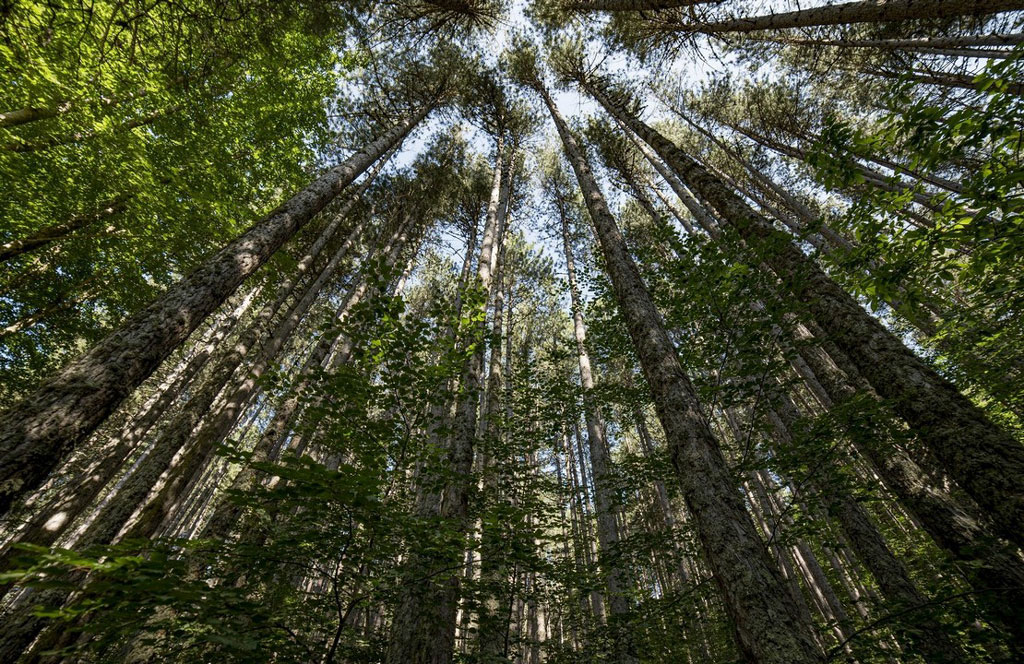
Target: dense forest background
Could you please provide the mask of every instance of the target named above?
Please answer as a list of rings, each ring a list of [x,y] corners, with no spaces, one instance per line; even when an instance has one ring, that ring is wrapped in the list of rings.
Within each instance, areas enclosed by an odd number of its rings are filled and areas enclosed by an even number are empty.
[[[787,0],[0,0],[0,662],[641,663],[1024,662],[1024,36],[1024,0],[855,0],[810,6]]]

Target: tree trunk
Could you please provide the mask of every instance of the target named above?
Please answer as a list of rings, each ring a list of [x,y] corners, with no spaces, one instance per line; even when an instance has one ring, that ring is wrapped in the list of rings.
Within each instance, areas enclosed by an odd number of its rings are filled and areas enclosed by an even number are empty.
[[[616,520],[618,509],[616,502],[613,465],[608,450],[603,415],[594,395],[595,383],[586,346],[586,328],[583,316],[581,297],[578,286],[567,212],[564,208],[564,201],[558,201],[560,222],[567,273],[580,378],[583,395],[593,483],[599,552],[598,562],[607,588],[607,606],[614,631],[615,645],[614,660],[621,662],[638,662],[632,643],[629,624],[631,581],[622,564],[618,549],[619,535]]]
[[[670,141],[608,99],[603,89],[589,81],[580,82],[611,113],[617,116],[650,144],[674,171],[716,209],[722,218],[762,256],[882,397],[892,401],[897,412],[919,433],[921,439],[943,464],[947,472],[987,511],[1002,537],[1024,544],[1024,447],[987,418],[978,407],[905,346],[793,245],[789,237],[775,228]]]
[[[963,504],[950,495],[947,488],[934,484],[903,448],[882,440],[866,439],[862,436],[855,438],[857,447],[901,503],[938,545],[964,564],[962,569],[967,580],[978,594],[977,601],[993,622],[1007,629],[1018,641],[1024,637],[1020,609],[1024,604],[1024,565],[1016,552],[996,540],[975,507]],[[828,395],[826,406],[845,404],[858,395],[853,380],[855,370],[841,351],[830,344],[823,349],[807,329],[797,326],[798,335],[794,340],[807,367]],[[862,384],[861,389],[874,396],[871,388]]]
[[[676,30],[709,34],[738,33],[819,26],[945,18],[964,16],[985,15],[1024,8],[1020,0],[891,0],[881,3],[870,0],[859,0],[853,2],[782,13],[729,19],[705,23],[680,23]]]
[[[480,607],[478,635],[478,650],[483,661],[501,661],[506,654],[504,636],[508,622],[500,609],[507,599],[504,584],[508,571],[505,561],[503,530],[505,524],[499,523],[492,525],[482,522],[480,548],[480,577],[484,597]],[[494,301],[492,310],[491,349],[486,393],[480,411],[480,419],[482,426],[481,455],[484,471],[484,491],[497,499],[502,500],[500,483],[495,469],[486,470],[495,463],[491,450],[498,445],[499,428],[497,424],[501,402],[502,378],[502,359],[501,346],[505,296],[504,284],[505,228],[499,228],[499,249],[494,253]]]
[[[905,50],[944,55],[1004,59],[1014,56],[1014,50],[986,50],[977,47],[996,46],[1012,46],[1024,42],[1024,34],[991,34],[985,35],[954,37],[933,37],[898,39],[802,39],[770,38],[771,41],[802,46],[832,46],[844,48],[874,48],[882,50]]]
[[[578,179],[599,240],[618,303],[634,343],[670,446],[673,463],[689,510],[733,624],[740,651],[749,662],[820,662],[821,655],[814,642],[814,627],[801,618],[795,604],[787,599],[785,584],[778,571],[767,556],[718,445],[651,298],[589,168],[583,152],[545,88],[538,86],[553,118]]]
[[[698,124],[686,115],[681,113],[676,113],[695,129],[710,140],[747,171],[751,177],[764,191],[773,193],[798,217],[804,226],[818,224],[820,220],[806,205],[790,192],[775,182],[711,132]],[[819,230],[824,238],[836,249],[849,250],[853,248],[852,243],[825,224],[820,224]]]
[[[282,452],[281,443],[299,408],[304,402],[304,392],[313,382],[315,374],[322,369],[338,339],[337,329],[333,328],[323,334],[303,363],[297,380],[290,390],[289,397],[275,409],[275,415],[255,445],[250,463],[277,460]],[[204,529],[204,537],[224,539],[230,535],[232,528],[238,528],[244,537],[248,529],[248,524],[239,525],[237,519],[242,513],[241,507],[228,500],[222,500]],[[345,320],[353,307],[361,301],[369,289],[369,281],[363,277],[348,293],[334,314],[334,320],[339,323]],[[258,476],[257,471],[248,465],[236,476],[234,488],[243,489],[254,487]],[[302,454],[309,440],[297,435],[290,443],[296,454]],[[358,228],[350,236],[343,247],[347,251],[363,229]],[[378,250],[375,245],[367,251],[366,260],[371,260]],[[397,231],[388,247],[392,247],[398,235]],[[310,406],[317,406],[321,403],[319,397]]]
[[[192,434],[189,449],[176,464],[166,482],[147,501],[125,537],[147,537],[152,535],[174,510],[182,496],[187,495],[188,486],[216,445],[227,436],[243,412],[243,408],[258,388],[259,378],[268,368],[319,296],[324,286],[332,277],[363,229],[358,225],[340,246],[297,302],[293,303],[274,331],[264,340],[257,355],[222,404],[221,408]],[[336,231],[369,183],[369,178],[327,226],[298,266],[298,277],[302,276],[309,268]],[[280,292],[290,292],[294,286],[294,279],[283,282]]]
[[[313,182],[211,258],[167,292],[0,417],[0,516],[7,513],[13,500],[38,486],[53,469],[104,420],[131,391],[146,379],[175,348],[248,277],[349,184],[392,147],[396,146],[431,109],[424,107]]]
[[[670,187],[705,232],[713,238],[719,237],[721,232],[715,219],[694,197],[679,180],[675,175],[668,170],[664,164],[644,141],[637,136],[626,125],[616,118],[620,126],[663,179],[668,183]]]
[[[119,488],[114,496],[101,510],[75,544],[77,548],[110,543],[116,538],[151,537],[168,512],[167,505],[176,501],[186,487],[185,482],[195,474],[209,453],[208,449],[195,452],[203,440],[196,440],[172,466],[175,449],[160,445],[159,438],[152,451]],[[26,611],[31,614],[31,607],[24,601],[5,621],[5,626],[11,622],[10,637],[0,641],[0,656],[10,648],[25,647],[38,631],[46,627],[46,618],[34,618],[30,620],[24,615]],[[40,591],[39,602],[48,606],[61,605],[71,593],[64,589]],[[149,491],[159,477],[165,481],[155,491]],[[350,296],[346,303],[351,307],[359,300]],[[121,529],[128,520],[135,520],[127,529]],[[278,331],[287,326],[288,320],[284,319]],[[58,632],[48,631],[48,636],[57,637]],[[397,251],[392,250],[392,260],[397,259]],[[142,506],[141,511],[133,512],[134,506]],[[355,289],[361,294],[365,292],[366,280],[362,290]],[[161,478],[161,471],[166,468],[170,469]],[[77,576],[85,581],[84,573]],[[148,492],[151,496],[144,501]]]
[[[213,331],[209,338],[192,357],[187,359],[182,369],[161,391],[154,402],[136,418],[131,418],[117,435],[97,449],[82,450],[89,457],[98,456],[83,468],[74,470],[73,476],[59,489],[59,493],[38,509],[12,541],[23,542],[45,547],[49,547],[59,540],[80,515],[123,468],[123,464],[138,447],[154,424],[163,416],[196,376],[248,308],[255,293],[250,293]],[[12,552],[8,551],[0,560],[0,569],[6,569],[8,559]]]
[[[35,152],[65,145],[83,142],[94,139],[106,133],[117,133],[148,125],[177,112],[185,107],[181,104],[174,104],[169,107],[155,110],[144,115],[121,123],[107,132],[97,130],[86,132],[77,132],[69,135],[53,136],[34,141],[26,141],[20,138],[4,145],[3,149],[19,153]]]
[[[562,0],[559,4],[560,8],[567,11],[592,12],[600,11],[611,12],[628,12],[632,11],[645,12],[690,7],[697,5],[722,2],[719,0]]]
[[[895,72],[874,68],[868,68],[863,71],[871,75],[892,80],[907,80],[930,85],[990,93],[998,91],[1017,96],[1024,96],[1024,84],[1013,82],[1007,82],[1004,87],[996,87],[986,88],[984,84],[976,81],[974,76],[945,72],[909,71]]]
[[[298,274],[286,279],[278,288],[274,301],[266,304],[228,351],[219,358],[201,387],[193,393],[180,415],[161,432],[151,450],[118,493],[96,519],[102,523],[93,527],[95,542],[106,543],[111,542],[125,524],[133,520],[127,537],[148,537],[155,531],[171,502],[165,499],[169,493],[177,493],[195,468],[207,456],[199,449],[217,439],[210,436],[215,429],[219,431],[231,416],[238,413],[248,400],[251,379],[242,371],[242,386],[227,396],[227,403],[202,426],[201,423],[224,390],[231,387],[230,381],[265,333],[260,355],[252,363],[251,369],[259,372],[284,341],[315,297],[324,281],[347,251],[348,245],[343,244],[315,282],[308,286],[302,298],[291,305],[275,330],[268,332],[266,328],[291,296],[300,278],[337,228],[338,223],[331,223],[317,239],[299,265]]]
[[[461,550],[455,558],[438,561],[412,551],[401,572],[406,580],[396,606],[386,661],[390,664],[446,664],[452,660],[460,584],[459,574],[462,558]],[[476,349],[468,359],[462,373],[461,387],[462,395],[458,403],[452,434],[445,457],[445,466],[455,480],[447,480],[440,501],[428,492],[424,492],[416,509],[422,517],[438,516],[450,523],[454,533],[465,533],[477,421],[477,405],[483,368],[483,341],[486,336],[486,320],[480,319],[474,334]],[[503,172],[505,157],[504,136],[498,135],[491,199],[488,205],[487,220],[482,238],[475,285],[486,295],[490,293],[492,256],[502,216],[507,206],[508,187]]]

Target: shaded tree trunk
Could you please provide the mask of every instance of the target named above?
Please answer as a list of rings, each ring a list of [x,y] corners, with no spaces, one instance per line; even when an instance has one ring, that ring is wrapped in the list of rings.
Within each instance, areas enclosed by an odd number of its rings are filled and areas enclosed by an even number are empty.
[[[585,12],[589,11],[622,12],[640,11],[645,12],[681,8],[704,4],[720,2],[722,0],[562,0],[559,5],[561,9],[569,11],[578,11]]]
[[[976,81],[974,76],[945,72],[913,71],[895,72],[874,68],[869,68],[862,70],[868,74],[892,80],[907,80],[923,84],[982,92],[988,90],[983,83]],[[993,92],[997,90],[1016,96],[1024,96],[1024,84],[1013,82],[1006,82],[1005,87],[989,89]]]
[[[892,401],[897,412],[920,434],[921,439],[955,480],[986,510],[1001,535],[1018,543],[1024,543],[1024,447],[986,417],[978,407],[898,340],[791,243],[790,237],[775,228],[670,141],[610,100],[602,87],[587,79],[580,82],[609,112],[618,117],[651,145],[673,170],[715,208],[728,224],[755,249],[791,290],[881,396]]]
[[[680,24],[677,30],[710,34],[737,33],[833,25],[842,25],[980,15],[1017,10],[1024,8],[1020,0],[890,0],[880,3],[869,0],[860,0],[853,2],[760,16],[731,18],[719,21],[703,23]]]
[[[109,132],[99,131],[77,132],[69,135],[53,136],[34,141],[26,141],[21,139],[5,144],[3,148],[10,151],[20,153],[34,152],[70,144],[79,143],[94,139],[106,133],[117,133],[148,125],[177,112],[185,107],[181,104],[174,104],[168,107],[152,111],[142,116],[125,121],[112,128]]]
[[[182,395],[183,391],[197,375],[250,305],[254,293],[250,293],[234,311],[229,313],[195,354],[187,360],[182,369],[164,388],[153,402],[136,418],[131,418],[117,434],[94,450],[87,448],[81,456],[98,457],[83,468],[68,468],[60,473],[71,475],[61,479],[67,483],[60,487],[57,494],[37,510],[13,540],[48,547],[57,542],[123,467],[124,463],[138,447],[152,427]],[[8,551],[0,560],[0,569],[6,569],[8,560],[12,552]]]
[[[167,292],[0,417],[0,515],[7,513],[13,500],[38,486],[53,469],[104,420],[131,391],[148,377],[173,350],[250,275],[369,166],[397,144],[431,110],[427,107],[413,114],[313,182],[211,258]]]
[[[854,439],[857,449],[868,459],[887,487],[897,496],[901,503],[938,545],[964,564],[962,572],[976,593],[979,604],[992,620],[1020,640],[1024,623],[1020,611],[1024,603],[1024,564],[1017,553],[996,540],[976,507],[959,501],[950,494],[947,487],[936,485],[902,447],[880,440],[859,436]],[[860,390],[874,396],[873,390],[864,383],[843,353],[830,342],[823,346],[804,328],[798,326],[795,341],[801,358],[827,395],[825,406],[847,404],[859,394],[854,382],[861,379]]]
[[[814,629],[800,615],[792,601],[788,601],[784,582],[765,552],[720,449],[651,298],[589,168],[583,152],[545,88],[537,86],[548,107],[578,179],[599,240],[618,303],[634,343],[664,429],[687,505],[731,619],[742,655],[749,662],[820,662],[822,657],[813,639]]]
[[[614,471],[607,444],[604,419],[594,393],[595,383],[586,346],[586,330],[580,293],[578,285],[567,211],[563,208],[566,202],[558,200],[564,256],[566,264],[579,372],[584,401],[585,415],[594,488],[594,496],[599,548],[599,565],[604,577],[607,590],[607,606],[615,640],[614,660],[621,662],[637,662],[632,643],[628,621],[630,610],[629,594],[633,585],[623,565],[618,547],[619,535],[616,520],[618,510],[614,481]]]
[[[432,560],[430,556],[412,552],[402,571],[405,582],[395,610],[386,660],[389,664],[448,664],[453,656],[462,556],[461,549],[456,556]],[[462,394],[458,402],[451,439],[444,455],[444,464],[454,480],[446,480],[440,500],[429,491],[423,492],[416,508],[421,517],[439,517],[450,524],[453,532],[465,534],[477,422],[477,409],[483,370],[483,340],[486,336],[486,321],[481,318],[473,336],[476,347],[463,369],[460,387]],[[507,206],[508,187],[503,176],[505,156],[504,138],[499,131],[491,198],[488,207],[487,220],[482,238],[475,285],[486,295],[491,292],[491,264],[502,216]]]

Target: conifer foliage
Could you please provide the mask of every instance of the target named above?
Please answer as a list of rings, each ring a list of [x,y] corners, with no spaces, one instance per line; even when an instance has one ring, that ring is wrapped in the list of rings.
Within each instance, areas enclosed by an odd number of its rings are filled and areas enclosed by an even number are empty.
[[[681,0],[242,0],[8,1],[0,13],[0,451],[0,663],[283,662],[422,664],[722,663],[1006,663],[1024,661],[1024,3],[1017,0],[904,0],[801,3]]]

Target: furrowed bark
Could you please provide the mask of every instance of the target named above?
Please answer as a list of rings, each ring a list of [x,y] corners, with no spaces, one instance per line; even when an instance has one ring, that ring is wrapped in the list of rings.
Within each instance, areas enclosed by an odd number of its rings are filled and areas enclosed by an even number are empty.
[[[122,468],[125,461],[137,450],[148,432],[181,395],[183,390],[197,375],[251,304],[251,294],[215,328],[209,338],[185,364],[180,373],[169,382],[153,403],[137,418],[133,418],[115,438],[94,453],[99,458],[82,470],[78,470],[57,495],[39,509],[12,541],[51,546],[64,535],[84,509],[88,507]],[[13,552],[8,551],[0,559],[0,569],[6,569],[8,560]]]
[[[892,0],[882,3],[869,0],[860,1],[768,15],[727,19],[713,22],[678,25],[677,30],[710,34],[739,33],[818,26],[884,22],[963,16],[983,15],[1022,9],[1024,5],[1020,0]]]
[[[1024,604],[1024,563],[1013,549],[998,541],[987,526],[977,507],[958,500],[948,492],[948,488],[934,483],[902,447],[883,441],[856,437],[856,449],[867,459],[886,485],[939,547],[964,564],[962,571],[967,581],[977,593],[979,604],[991,620],[1007,631],[1019,643],[1024,637],[1024,623],[1020,609]],[[824,345],[803,326],[797,326],[793,341],[805,366],[802,376],[813,379],[826,394],[823,404],[828,407],[847,403],[861,392],[877,397],[874,391],[864,382],[843,352],[829,342]]]
[[[718,3],[722,0],[563,0],[559,5],[561,9],[568,11],[590,12],[603,11],[607,12],[654,11],[681,8],[703,4]]]
[[[954,480],[984,508],[999,535],[1019,544],[1024,543],[1024,447],[994,423],[971,401],[899,341],[794,245],[790,238],[746,205],[742,200],[665,137],[613,102],[599,84],[583,79],[580,84],[608,110],[641,136],[685,182],[691,185],[748,244],[758,252],[881,396],[892,401],[896,411],[918,434]]]
[[[134,317],[0,417],[0,515],[7,513],[13,500],[33,489],[81,442],[211,313],[303,226],[366,169],[401,140],[430,111],[429,106],[413,114],[291,198]]]
[[[960,662],[966,654],[950,640],[932,614],[928,599],[911,578],[908,570],[892,551],[864,505],[856,500],[845,485],[821,486],[813,475],[807,478],[806,484],[816,499],[821,502],[835,518],[855,554],[874,578],[882,594],[892,605],[891,610],[905,610],[909,612],[897,624],[911,628],[900,630],[901,636],[913,644],[928,662]],[[787,394],[777,394],[777,405],[773,414],[776,419],[775,434],[788,444],[793,443],[792,431],[802,415]]]
[[[684,372],[656,308],[588,166],[582,150],[544,87],[536,85],[547,105],[579,181],[599,239],[618,302],[636,349],[669,443],[672,459],[690,514],[730,616],[742,656],[749,662],[768,663],[821,662],[822,656],[814,641],[814,628],[802,618],[793,602],[788,600],[785,583],[764,550],[762,542],[738,492],[737,481],[732,477],[716,438],[711,431],[689,378]]]

